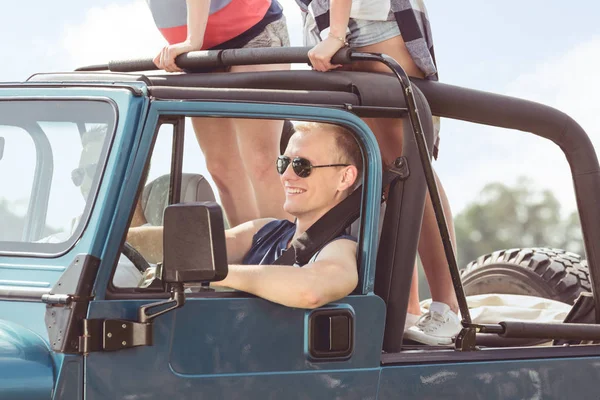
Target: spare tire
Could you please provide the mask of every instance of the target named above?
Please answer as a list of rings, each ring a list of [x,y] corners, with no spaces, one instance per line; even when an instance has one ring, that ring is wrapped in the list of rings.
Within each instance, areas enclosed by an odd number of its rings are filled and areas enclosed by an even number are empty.
[[[558,249],[542,248],[527,248],[497,251],[480,257],[466,266],[461,272],[463,287],[466,295],[490,294],[491,293],[529,295],[541,297],[559,301],[572,305],[581,292],[592,292],[587,264],[579,255]]]

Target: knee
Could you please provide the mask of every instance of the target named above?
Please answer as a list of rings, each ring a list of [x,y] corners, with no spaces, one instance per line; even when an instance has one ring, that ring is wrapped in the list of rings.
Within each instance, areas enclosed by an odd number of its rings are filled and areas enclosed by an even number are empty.
[[[276,168],[276,159],[277,155],[272,152],[262,149],[253,151],[245,156],[244,163],[247,170],[248,174],[252,180],[263,180],[268,178],[275,174]]]
[[[208,171],[216,185],[222,190],[226,187],[235,183],[236,179],[242,178],[242,179],[246,178],[241,163],[235,161],[230,157],[220,154],[221,155],[205,156],[206,166]]]

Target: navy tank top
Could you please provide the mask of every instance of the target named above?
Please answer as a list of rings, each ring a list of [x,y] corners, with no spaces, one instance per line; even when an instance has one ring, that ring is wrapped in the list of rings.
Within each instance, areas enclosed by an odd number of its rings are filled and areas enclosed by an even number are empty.
[[[288,220],[276,220],[268,223],[261,228],[254,236],[251,248],[245,256],[243,260],[243,264],[248,265],[272,265],[281,256],[294,236],[296,225]],[[336,239],[349,239],[355,241],[357,239],[350,235],[341,235]]]

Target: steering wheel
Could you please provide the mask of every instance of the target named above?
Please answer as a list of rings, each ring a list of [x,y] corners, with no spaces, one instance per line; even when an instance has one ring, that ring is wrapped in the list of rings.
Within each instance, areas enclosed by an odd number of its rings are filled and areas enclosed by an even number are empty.
[[[136,268],[143,274],[151,266],[148,262],[141,254],[141,253],[127,242],[125,242],[122,249],[122,254],[129,259]]]

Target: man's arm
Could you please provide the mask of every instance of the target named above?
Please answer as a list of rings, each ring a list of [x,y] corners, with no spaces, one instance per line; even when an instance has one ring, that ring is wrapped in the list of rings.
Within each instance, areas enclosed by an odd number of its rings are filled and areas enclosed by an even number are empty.
[[[222,281],[212,283],[212,285],[227,287],[246,292],[289,307],[308,308],[312,309],[342,298],[351,293],[358,283],[358,277],[356,257],[357,242],[346,239],[340,239],[330,243],[323,248],[315,261],[300,268],[290,266],[268,265],[229,265],[229,275]]]
[[[150,263],[155,264],[163,260],[163,226],[141,226],[139,227],[131,227],[128,231],[126,241],[128,243],[138,251]]]
[[[156,263],[163,260],[163,226],[143,226],[129,228],[126,241],[130,244],[143,255],[146,260],[151,263]],[[267,223],[274,219],[266,218],[247,222],[225,231],[228,263],[241,263],[244,257],[251,247],[254,234]]]

